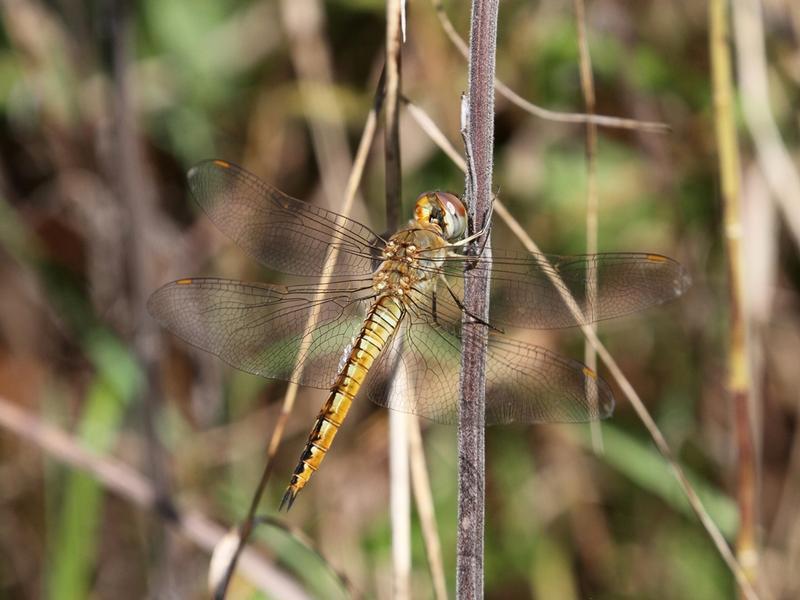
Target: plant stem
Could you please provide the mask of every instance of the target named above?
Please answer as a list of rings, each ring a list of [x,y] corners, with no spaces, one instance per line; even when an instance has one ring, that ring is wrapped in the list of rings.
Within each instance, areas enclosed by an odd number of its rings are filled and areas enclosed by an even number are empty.
[[[587,175],[586,254],[595,254],[598,250],[598,220],[599,204],[596,173],[597,125],[589,120],[586,124],[586,145],[585,150]],[[578,38],[581,86],[587,115],[592,116],[595,112],[595,93],[591,59],[588,41],[586,19],[586,8],[584,0],[574,0]],[[596,332],[597,328],[595,313],[595,303],[597,296],[597,274],[595,269],[590,269],[587,284],[587,310],[591,328]],[[590,427],[593,449],[596,454],[603,453],[603,443],[601,421],[590,421]],[[597,372],[597,353],[586,339],[584,345],[584,362],[593,372]],[[587,389],[587,395],[593,406],[597,404],[597,389],[592,380]]]
[[[488,320],[489,294],[489,272],[466,272],[464,302],[463,347],[458,435],[459,485],[457,548],[457,598],[480,598],[483,594],[483,556],[485,469],[485,384],[487,328],[475,319]],[[472,232],[479,231],[485,226],[492,200],[491,185],[492,179],[494,128],[494,85],[498,0],[472,0],[468,96],[462,103],[462,125],[468,164],[466,183],[466,195]],[[484,253],[491,255],[490,243],[485,239]]]
[[[754,584],[757,578],[756,513],[756,461],[751,406],[751,388],[744,307],[744,288],[741,241],[742,227],[740,205],[740,164],[733,107],[732,70],[729,43],[729,28],[728,3],[723,0],[713,0],[709,6],[711,64],[713,80],[715,124],[718,150],[724,220],[724,234],[728,258],[730,314],[729,319],[728,386],[734,406],[736,446],[738,451],[737,476],[737,499],[740,516],[740,525],[736,546],[737,556],[749,581]]]
[[[386,72],[385,143],[385,178],[387,230],[393,232],[397,229],[401,202],[401,167],[399,133],[399,107],[401,68],[401,12],[402,8],[400,0],[387,0]]]
[[[408,415],[401,412],[390,411],[389,418],[390,442],[390,502],[392,543],[393,589],[392,597],[396,600],[406,600],[411,597],[411,530],[410,513],[411,509],[409,460]],[[399,101],[401,77],[401,25],[403,5],[400,0],[386,0],[386,64],[385,71],[386,93],[385,132],[384,146],[385,159],[386,226],[388,231],[394,232],[398,226],[402,194],[401,162],[399,130]],[[404,376],[402,370],[397,370],[389,394],[397,394],[396,387],[404,387],[399,379]]]

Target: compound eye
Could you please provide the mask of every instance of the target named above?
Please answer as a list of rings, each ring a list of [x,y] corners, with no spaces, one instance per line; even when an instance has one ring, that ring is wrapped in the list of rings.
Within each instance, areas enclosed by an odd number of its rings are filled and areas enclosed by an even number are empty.
[[[451,241],[459,239],[465,235],[467,228],[467,221],[468,219],[465,207],[459,197],[452,193],[439,191],[435,193],[444,215],[443,219],[444,223],[443,231],[446,238]]]
[[[422,193],[416,200],[415,217],[418,222],[437,224],[441,228],[443,236],[450,241],[461,238],[466,232],[467,226],[467,217],[466,210],[462,202],[455,194],[439,191]]]

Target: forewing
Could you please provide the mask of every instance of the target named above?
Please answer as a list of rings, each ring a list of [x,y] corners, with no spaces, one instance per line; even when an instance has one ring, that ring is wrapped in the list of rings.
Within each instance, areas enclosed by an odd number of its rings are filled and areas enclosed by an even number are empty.
[[[682,266],[670,258],[655,254],[637,253],[612,253],[576,256],[556,256],[512,253],[494,250],[491,262],[485,258],[449,257],[444,268],[453,293],[460,299],[463,295],[464,266],[479,271],[491,270],[490,323],[500,327],[521,327],[539,329],[568,327],[621,316],[674,299],[682,294],[689,286],[689,277]],[[572,313],[564,298],[565,291],[576,301],[579,314]],[[446,292],[440,286],[437,294],[442,295]],[[596,288],[591,285],[592,277],[596,282]]]
[[[373,259],[379,256],[384,243],[379,236],[363,225],[346,217],[293,198],[265,183],[243,169],[225,161],[215,160],[199,163],[188,172],[189,187],[195,200],[217,226],[257,260],[270,268],[287,273],[308,276],[326,274],[337,276],[356,276],[367,275],[373,271]],[[334,265],[328,265],[327,256],[333,250],[339,251]]]
[[[262,284],[251,284],[221,279],[198,278],[180,280],[166,285],[155,292],[148,301],[148,310],[163,326],[188,342],[214,354],[236,368],[265,377],[290,381],[324,389],[332,385],[341,356],[360,328],[370,292],[368,279],[361,290],[340,287],[294,286],[287,287]]]

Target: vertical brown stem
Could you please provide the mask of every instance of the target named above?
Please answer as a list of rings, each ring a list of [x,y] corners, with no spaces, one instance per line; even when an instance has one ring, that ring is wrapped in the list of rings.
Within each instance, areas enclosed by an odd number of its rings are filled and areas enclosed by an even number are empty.
[[[152,213],[152,196],[144,180],[145,172],[138,144],[135,105],[132,87],[132,62],[134,38],[134,5],[124,0],[110,0],[110,26],[112,34],[112,94],[115,122],[113,131],[114,147],[110,178],[117,182],[116,193],[128,219],[124,237],[130,304],[130,317],[134,332],[131,341],[138,361],[144,373],[144,385],[140,387],[137,404],[140,408],[146,446],[147,471],[154,484],[157,504],[165,514],[177,520],[177,513],[172,505],[166,453],[158,437],[155,424],[160,406],[160,380],[158,367],[159,335],[156,324],[148,315],[146,309],[147,298],[155,286],[146,238],[155,220]],[[157,596],[166,585],[170,572],[167,562],[169,554],[167,534],[160,523],[153,523],[150,530],[152,582],[151,587]]]
[[[386,202],[386,221],[387,231],[396,231],[399,221],[399,211],[401,204],[401,169],[399,131],[399,107],[401,72],[401,33],[400,18],[401,4],[399,0],[387,0],[386,68],[385,73],[386,88],[385,127],[385,180]]]
[[[485,503],[485,384],[487,328],[477,320],[488,321],[489,293],[489,272],[466,272],[464,301],[463,348],[458,435],[459,504],[457,542],[457,598],[480,598],[483,594],[483,546]],[[494,85],[498,0],[472,0],[468,96],[462,106],[462,125],[466,148],[468,165],[466,192],[472,232],[479,231],[485,226],[492,200],[491,185],[492,181],[494,124]],[[484,253],[491,256],[489,240],[485,240]]]
[[[749,582],[755,583],[757,578],[756,517],[756,458],[753,437],[753,426],[750,399],[751,380],[749,370],[744,304],[744,285],[742,269],[740,194],[740,166],[733,108],[733,89],[729,39],[729,26],[728,3],[723,0],[712,0],[709,7],[711,64],[713,79],[715,121],[724,216],[724,235],[728,257],[730,314],[729,327],[728,385],[734,407],[737,453],[737,498],[740,515],[740,527],[735,551]]]

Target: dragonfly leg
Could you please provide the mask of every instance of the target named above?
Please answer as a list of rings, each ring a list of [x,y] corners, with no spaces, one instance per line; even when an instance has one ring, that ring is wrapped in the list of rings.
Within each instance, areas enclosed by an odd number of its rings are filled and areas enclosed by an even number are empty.
[[[489,207],[484,223],[485,223],[481,230],[451,244],[453,246],[463,246],[479,238],[483,238],[481,248],[477,255],[482,255],[486,243],[488,240],[488,236],[491,226],[491,219],[494,208],[494,202],[492,202]]]
[[[451,297],[461,311],[473,319],[478,323],[486,326],[493,331],[500,333],[506,333],[502,329],[495,326],[478,316],[471,313],[464,305],[460,298],[455,293],[450,286],[446,278],[440,274],[440,278],[448,291]],[[434,319],[436,319],[435,312],[436,307],[435,300],[435,296],[434,294],[432,304],[434,311]]]

